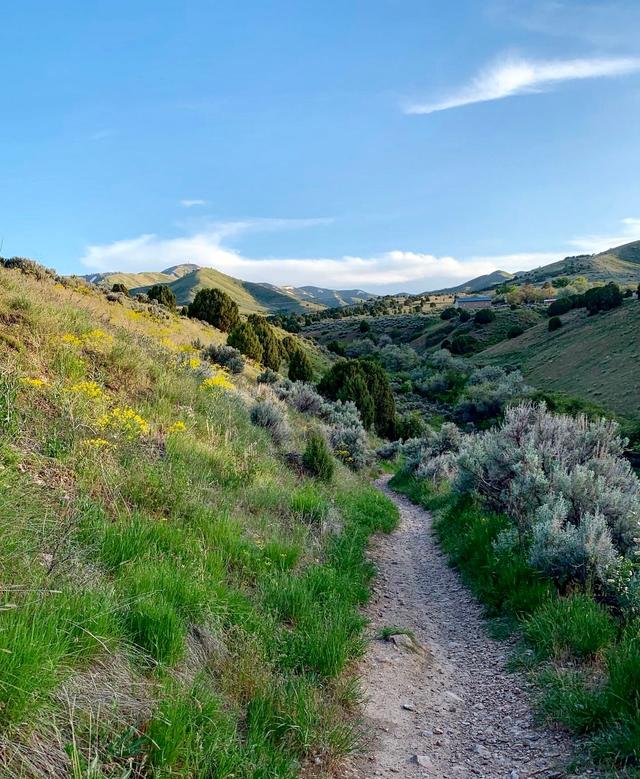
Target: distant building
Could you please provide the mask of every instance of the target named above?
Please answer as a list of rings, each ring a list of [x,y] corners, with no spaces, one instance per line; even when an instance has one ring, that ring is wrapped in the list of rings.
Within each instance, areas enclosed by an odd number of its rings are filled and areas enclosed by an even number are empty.
[[[552,297],[550,298],[546,298],[543,300],[543,304],[545,305],[549,305],[557,301],[559,299],[556,297]]]
[[[454,307],[462,309],[481,309],[491,306],[492,300],[491,296],[456,296],[454,300]]]

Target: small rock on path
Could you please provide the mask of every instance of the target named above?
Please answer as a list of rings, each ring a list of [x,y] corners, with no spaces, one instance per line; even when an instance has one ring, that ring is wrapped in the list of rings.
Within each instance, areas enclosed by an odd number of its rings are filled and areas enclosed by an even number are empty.
[[[400,507],[401,525],[390,537],[376,539],[370,552],[379,570],[368,612],[374,636],[384,627],[393,626],[411,631],[421,651],[411,651],[404,640],[394,641],[373,640],[361,669],[366,702],[365,717],[371,737],[367,753],[351,761],[339,774],[346,779],[372,779],[376,777],[416,777],[440,779],[546,779],[569,776],[564,768],[571,759],[572,745],[567,735],[535,725],[526,680],[505,670],[509,647],[492,640],[487,634],[478,605],[440,551],[433,536],[431,514],[388,488],[386,476],[376,484]]]

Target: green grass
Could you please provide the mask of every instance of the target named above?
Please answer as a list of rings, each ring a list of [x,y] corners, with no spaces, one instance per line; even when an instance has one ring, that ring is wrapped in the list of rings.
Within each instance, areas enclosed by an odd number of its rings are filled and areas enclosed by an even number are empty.
[[[613,619],[606,608],[595,602],[588,594],[577,593],[545,604],[523,623],[523,632],[526,639],[542,657],[560,659],[567,655],[580,659],[594,658],[612,644],[616,635],[616,627]]]
[[[176,354],[196,336],[211,342],[217,335],[193,321],[152,319],[119,305],[109,306],[100,294],[69,291],[3,271],[0,275],[0,315],[19,294],[29,301],[11,335],[22,348],[0,340],[0,573],[4,584],[0,636],[0,773],[35,779],[43,762],[62,776],[122,776],[129,770],[158,777],[295,777],[318,754],[327,766],[355,748],[358,737],[354,713],[353,661],[364,649],[364,622],[359,607],[367,600],[373,570],[364,553],[371,533],[391,531],[397,522],[397,508],[362,478],[338,464],[331,485],[300,476],[277,457],[269,437],[251,424],[247,411],[255,395],[249,376],[241,376],[231,392],[204,392],[199,374],[180,367]],[[119,438],[99,425],[104,412],[114,408],[132,408],[149,427],[142,435]],[[304,448],[306,421],[291,413],[292,445]],[[94,381],[102,391],[96,399],[69,390],[73,382]],[[182,432],[168,432],[177,420],[185,423]]]
[[[475,358],[478,362],[516,366],[521,369],[527,381],[543,390],[569,393],[628,418],[640,418],[640,389],[636,367],[640,356],[637,336],[640,331],[640,305],[636,299],[626,301],[620,308],[591,317],[583,310],[576,310],[563,317],[565,327],[554,333],[548,333],[546,321],[530,329],[518,338],[504,342],[483,351]]]
[[[640,624],[637,620],[625,626],[604,606],[587,593],[559,594],[550,582],[533,570],[517,547],[502,543],[503,534],[511,525],[506,517],[488,513],[469,496],[457,497],[433,490],[427,482],[414,479],[401,470],[389,484],[426,508],[438,510],[435,526],[441,546],[491,618],[489,628],[495,637],[502,639],[516,630],[522,635],[522,643],[510,663],[511,669],[528,672],[536,685],[539,710],[546,717],[560,723],[574,733],[587,736],[586,748],[604,769],[611,769],[615,775],[633,776],[636,769],[640,769]]]

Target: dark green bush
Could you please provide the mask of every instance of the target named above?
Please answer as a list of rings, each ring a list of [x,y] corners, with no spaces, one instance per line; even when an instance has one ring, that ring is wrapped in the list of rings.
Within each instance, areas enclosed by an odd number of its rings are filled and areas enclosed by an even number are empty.
[[[496,315],[494,311],[490,308],[484,308],[477,311],[474,316],[474,322],[479,325],[483,325],[495,321]]]
[[[553,332],[561,328],[563,325],[562,321],[559,316],[552,316],[548,322],[548,328],[549,332]]]
[[[176,309],[176,299],[175,295],[168,285],[164,284],[153,284],[146,293],[149,299],[154,300],[163,305],[171,309]]]
[[[189,307],[189,317],[205,321],[224,332],[230,332],[240,323],[238,304],[223,290],[216,288],[199,289]]]
[[[283,355],[284,350],[281,346],[280,342],[273,328],[264,317],[253,314],[248,317],[248,322],[252,327],[263,349],[262,364],[266,367],[275,371],[279,370]]]
[[[520,325],[514,325],[508,329],[507,334],[508,339],[512,339],[518,337],[524,333],[525,329]]]
[[[242,322],[235,327],[228,336],[227,345],[236,349],[246,356],[258,362],[262,361],[263,353],[263,348],[253,328],[249,322]]]
[[[464,334],[455,336],[451,341],[450,350],[453,354],[462,355],[471,353],[476,350],[479,345],[479,341],[471,335]]]
[[[318,386],[319,392],[331,400],[353,401],[359,410],[363,424],[367,429],[374,425],[377,434],[392,439],[395,435],[396,410],[395,403],[388,377],[383,367],[372,360],[362,359],[360,360],[339,360],[324,375]]]
[[[123,294],[129,298],[129,291],[127,287],[122,283],[117,282],[112,285],[111,291],[114,293],[119,293]]]
[[[289,365],[288,376],[291,381],[296,381],[309,382],[313,380],[313,368],[306,351],[301,348],[297,348],[289,355]]]
[[[326,482],[331,481],[334,473],[335,465],[334,461],[325,439],[318,431],[311,431],[308,436],[307,443],[303,457],[303,462],[304,466],[309,473],[322,481]]]
[[[440,317],[443,320],[450,320],[458,316],[458,309],[452,307],[448,307],[441,312]]]
[[[346,357],[346,348],[344,343],[334,339],[327,344],[327,349],[333,353],[339,356]]]

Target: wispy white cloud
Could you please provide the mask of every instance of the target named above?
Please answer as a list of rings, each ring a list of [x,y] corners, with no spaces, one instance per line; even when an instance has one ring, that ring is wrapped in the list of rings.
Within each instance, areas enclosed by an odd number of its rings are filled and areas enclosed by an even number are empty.
[[[201,206],[205,206],[207,203],[207,201],[202,199],[183,199],[180,201],[180,205],[186,208],[189,208]]]
[[[495,255],[474,255],[461,258],[401,250],[384,252],[367,256],[258,258],[247,256],[225,244],[226,240],[248,230],[273,229],[316,224],[325,220],[244,220],[213,225],[208,229],[178,237],[164,238],[154,234],[145,234],[132,239],[88,247],[81,262],[93,271],[127,271],[158,270],[172,265],[188,262],[216,269],[244,280],[298,286],[310,284],[338,288],[357,287],[379,292],[408,291],[417,292],[449,286],[499,269],[513,272],[531,269],[560,259],[578,249],[590,253],[640,237],[640,219],[631,217],[622,220],[621,236],[590,236],[574,238],[554,252],[525,252]]]
[[[228,245],[230,239],[252,231],[267,231],[308,227],[331,223],[326,219],[250,219],[211,224],[204,229],[181,236],[164,238],[154,234],[144,234],[134,238],[87,247],[82,262],[87,268],[96,271],[122,270],[131,271],[154,270],[186,262],[213,268],[245,280],[287,285],[321,284],[336,287],[366,287],[372,290],[421,290],[440,287],[492,271],[499,267],[510,271],[533,267],[558,257],[544,253],[459,258],[399,250],[369,256],[256,258],[246,256]]]
[[[577,237],[569,241],[568,244],[583,253],[595,253],[602,252],[610,248],[640,239],[640,218],[628,217],[621,220],[621,228],[617,233],[607,234],[594,234]]]
[[[547,61],[538,61],[510,58],[497,62],[483,70],[466,86],[439,100],[413,103],[405,106],[405,114],[427,114],[472,104],[497,100],[521,94],[543,92],[562,82],[569,81],[626,75],[640,70],[640,58],[630,57],[613,57]]]

